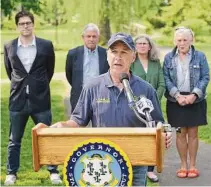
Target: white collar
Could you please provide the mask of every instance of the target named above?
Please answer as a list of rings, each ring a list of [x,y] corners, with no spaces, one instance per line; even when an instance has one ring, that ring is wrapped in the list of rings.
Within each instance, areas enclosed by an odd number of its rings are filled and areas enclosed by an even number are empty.
[[[33,39],[31,43],[26,46],[36,46],[36,43],[35,36],[33,36]],[[18,41],[18,47],[23,46],[24,46],[21,41],[19,36]]]

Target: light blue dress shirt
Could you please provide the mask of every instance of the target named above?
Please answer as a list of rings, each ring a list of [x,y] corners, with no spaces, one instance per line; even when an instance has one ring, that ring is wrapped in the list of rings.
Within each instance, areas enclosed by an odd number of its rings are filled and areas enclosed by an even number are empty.
[[[96,46],[95,50],[92,51],[85,46],[84,47],[84,55],[83,72],[83,85],[87,83],[90,79],[95,77],[99,75],[99,60],[98,49]]]

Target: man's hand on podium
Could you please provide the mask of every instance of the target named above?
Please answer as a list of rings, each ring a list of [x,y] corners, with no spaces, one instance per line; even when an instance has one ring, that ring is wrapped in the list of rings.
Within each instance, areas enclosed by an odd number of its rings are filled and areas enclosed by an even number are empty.
[[[47,128],[50,127],[45,124],[43,123],[38,123],[33,129]]]
[[[49,127],[51,128],[76,128],[80,126],[76,123],[76,122],[72,120],[67,120],[69,121],[61,121],[54,124]]]
[[[50,128],[72,128],[70,127],[75,128],[80,126],[75,122],[72,120],[68,120],[70,121],[61,121],[54,124],[50,126]],[[165,144],[166,149],[168,149],[172,144],[172,132],[165,132],[163,133]],[[34,128],[35,129],[44,128],[48,128],[49,126],[46,125],[42,123],[38,123]]]
[[[170,147],[172,144],[172,132],[165,132],[163,133],[165,144],[166,149],[170,148]]]
[[[63,128],[67,127],[66,124],[67,123],[63,121],[59,121],[61,122],[58,122],[50,126],[50,128]]]

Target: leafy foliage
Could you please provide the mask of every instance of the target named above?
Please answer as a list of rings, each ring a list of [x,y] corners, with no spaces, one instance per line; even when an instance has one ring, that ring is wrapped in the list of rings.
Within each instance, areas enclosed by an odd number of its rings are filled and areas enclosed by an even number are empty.
[[[77,35],[79,30],[82,31],[84,25],[91,22],[96,24],[100,27],[101,35],[101,44],[105,45],[112,32],[126,32],[130,33],[134,36],[143,33],[153,34],[161,36],[163,35],[171,38],[174,28],[178,26],[186,26],[192,28],[196,36],[196,40],[202,42],[208,42],[207,39],[211,32],[211,1],[205,0],[125,0],[83,0],[79,1],[75,0],[69,1],[71,0],[4,0],[2,3],[2,23],[5,23],[5,27],[12,27],[12,24],[4,21],[5,16],[10,16],[13,11],[22,8],[29,10],[33,10],[35,14],[41,14],[35,18],[40,23],[42,28],[49,28],[54,25],[55,33],[58,28],[66,28],[70,36],[74,36]],[[80,34],[78,38],[72,38],[71,43],[75,43],[75,41],[79,41]],[[57,34],[55,34],[55,41],[59,40]]]
[[[41,8],[40,7],[41,3],[40,0],[3,0],[5,1],[1,1],[1,8],[5,16],[10,16],[12,12],[13,11],[18,9],[18,7],[21,9],[29,10],[33,10],[35,13],[39,14],[41,12]]]
[[[164,26],[169,28],[176,27],[180,25],[186,26],[192,28],[196,35],[203,31],[204,30],[210,30],[207,28],[211,26],[211,1],[203,0],[192,0],[188,1],[184,0],[170,0],[170,3],[162,8],[162,13],[158,18],[159,21],[167,24]]]
[[[66,10],[63,0],[52,0],[51,3],[47,4],[46,0],[43,5],[43,13],[44,19],[47,23],[48,24],[53,25],[51,26],[56,26],[67,23]]]
[[[65,8],[63,0],[53,0],[50,2],[52,3],[47,6],[47,2],[45,0],[44,4],[43,9],[44,20],[49,24],[53,26],[55,26],[55,43],[57,44],[59,42],[58,39],[58,26],[63,24],[67,23],[66,12],[66,8]]]
[[[101,6],[102,8],[99,14],[100,15],[100,19],[99,28],[101,31],[101,39],[100,44],[102,45],[106,45],[106,44],[110,37],[111,33],[110,21],[109,14],[110,13],[109,4],[110,0],[103,0],[105,1],[101,1],[102,6]]]

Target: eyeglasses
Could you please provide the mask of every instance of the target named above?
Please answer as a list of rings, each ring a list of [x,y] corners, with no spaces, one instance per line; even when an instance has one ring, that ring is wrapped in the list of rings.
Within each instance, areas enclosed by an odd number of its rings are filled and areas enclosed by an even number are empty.
[[[190,32],[192,37],[194,38],[194,34],[192,30],[190,28],[182,26],[178,27],[174,30],[176,31],[181,30],[186,30]]]
[[[17,24],[21,27],[24,27],[26,25],[27,26],[31,26],[32,24],[32,22],[30,21],[26,22],[21,22]]]
[[[140,43],[142,42],[138,43],[140,42],[135,43],[139,45],[144,45],[145,46],[150,44],[148,43],[144,43],[146,42]]]

